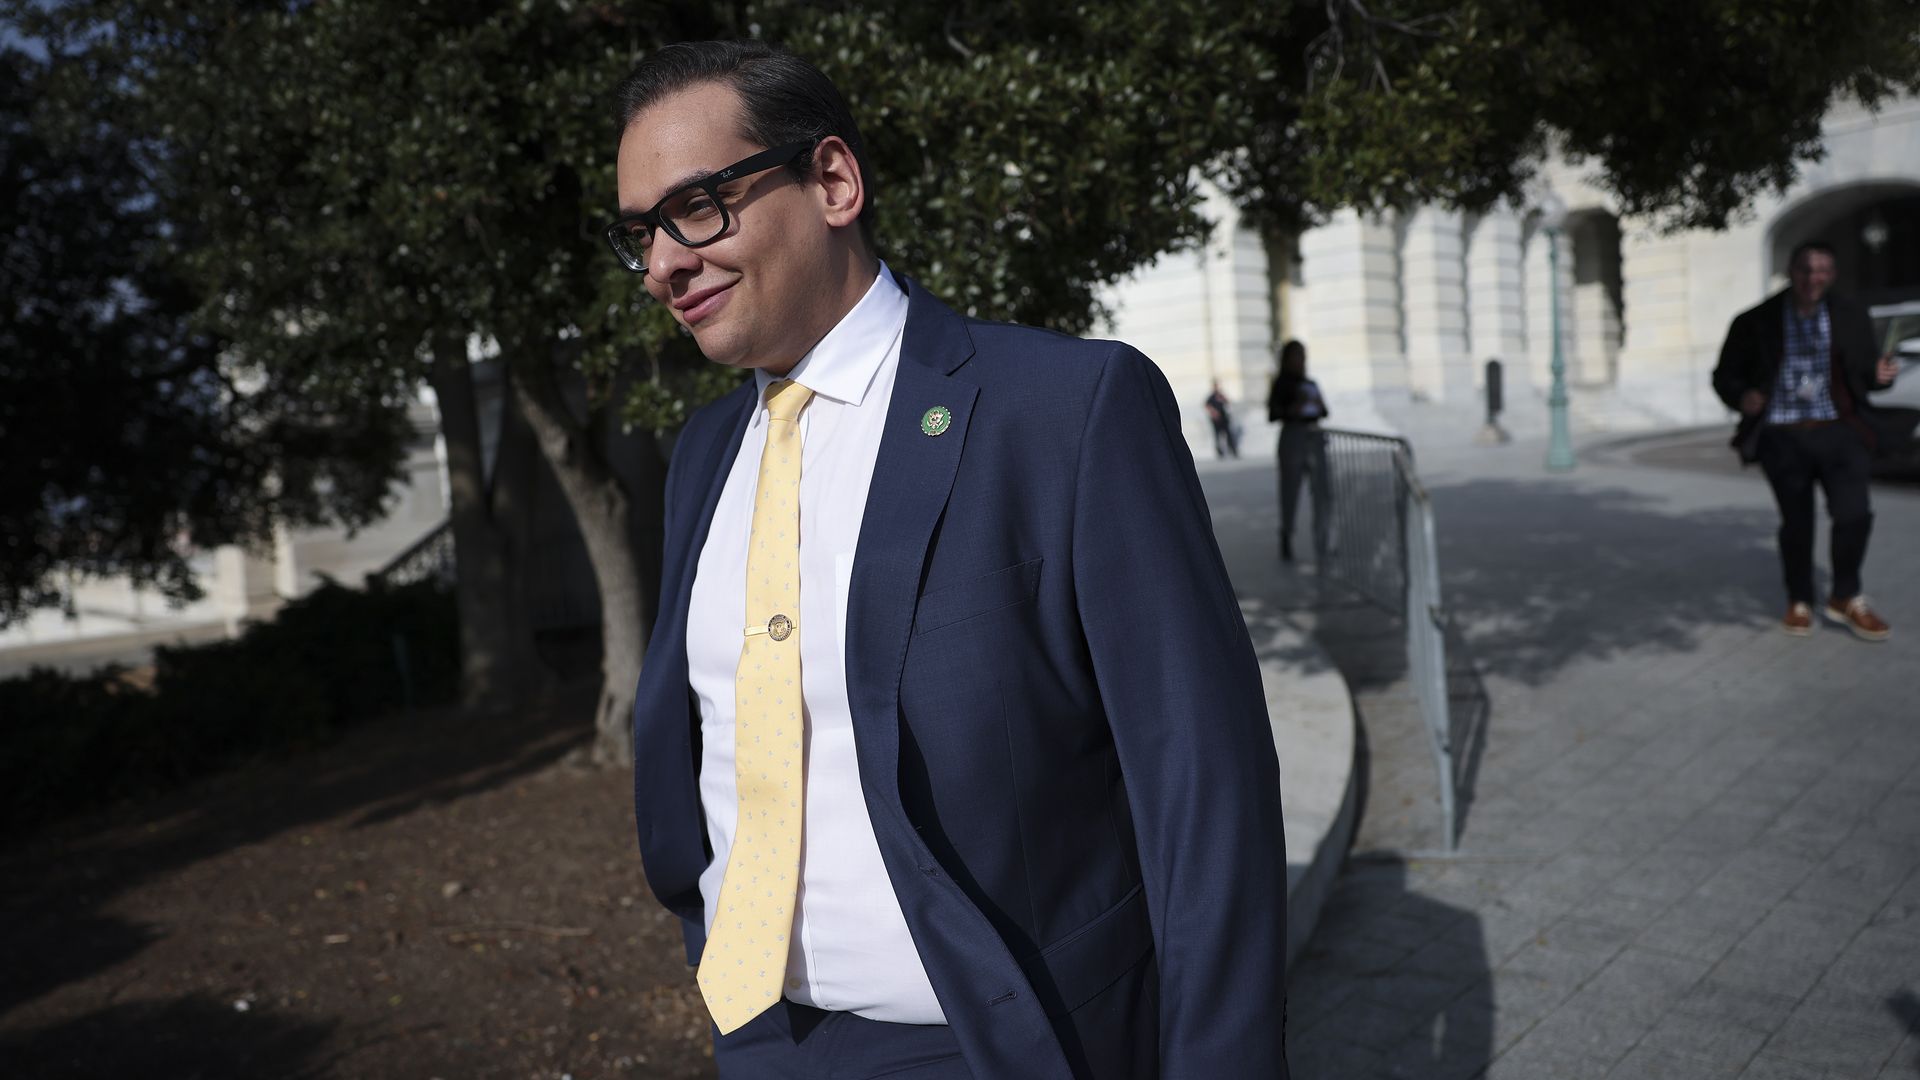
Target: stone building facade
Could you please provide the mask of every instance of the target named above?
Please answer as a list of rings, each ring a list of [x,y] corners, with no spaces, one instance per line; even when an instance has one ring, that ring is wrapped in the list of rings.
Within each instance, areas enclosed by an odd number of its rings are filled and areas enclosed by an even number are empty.
[[[1508,408],[1502,422],[1516,432],[1544,429],[1552,345],[1549,246],[1536,209],[1525,204],[1474,215],[1432,206],[1376,216],[1345,211],[1298,237],[1271,244],[1242,224],[1231,203],[1215,194],[1206,209],[1217,225],[1209,244],[1161,259],[1104,297],[1114,317],[1103,332],[1137,346],[1163,366],[1182,409],[1183,426],[1197,458],[1212,456],[1212,438],[1201,403],[1216,379],[1234,405],[1248,456],[1273,454],[1273,427],[1265,422],[1264,401],[1278,342],[1299,337],[1341,427],[1393,431],[1409,409],[1448,415],[1464,434],[1478,425],[1486,360],[1502,361]],[[1784,284],[1787,253],[1802,240],[1820,236],[1837,247],[1841,288],[1874,303],[1920,299],[1920,99],[1901,99],[1874,113],[1843,104],[1825,118],[1825,160],[1807,165],[1791,191],[1761,199],[1745,218],[1724,231],[1662,234],[1645,221],[1625,218],[1574,164],[1550,161],[1541,178],[1570,211],[1558,241],[1561,338],[1572,395],[1574,433],[1721,422],[1727,415],[1706,385],[1731,316]],[[119,580],[73,582],[68,611],[45,611],[0,632],[0,678],[40,662],[72,666],[136,655],[155,641],[225,635],[315,587],[323,574],[352,584],[403,551],[446,518],[444,460],[430,394],[416,407],[417,438],[389,519],[350,536],[340,529],[282,530],[270,552],[226,549],[198,556],[207,598],[180,610]],[[548,623],[593,623],[594,586],[576,535],[542,541],[558,553]],[[542,519],[570,523],[554,491]]]
[[[1184,427],[1197,456],[1214,453],[1201,402],[1215,378],[1234,402],[1252,452],[1273,452],[1263,404],[1277,343],[1296,336],[1308,346],[1311,368],[1343,426],[1390,430],[1406,408],[1478,414],[1487,359],[1502,361],[1510,428],[1542,428],[1552,351],[1549,241],[1534,205],[1504,205],[1481,215],[1428,206],[1376,215],[1344,211],[1287,243],[1265,245],[1222,197],[1207,206],[1218,227],[1204,248],[1165,257],[1108,294],[1113,317],[1105,332],[1135,344],[1163,365],[1182,407]],[[1838,250],[1839,288],[1874,304],[1920,299],[1920,98],[1887,102],[1877,113],[1843,103],[1825,118],[1825,159],[1805,165],[1790,191],[1762,198],[1727,230],[1662,233],[1652,222],[1627,216],[1572,163],[1551,160],[1539,178],[1569,209],[1557,240],[1561,337],[1576,433],[1715,423],[1726,416],[1707,384],[1729,319],[1784,284],[1788,252],[1805,239],[1824,238]]]

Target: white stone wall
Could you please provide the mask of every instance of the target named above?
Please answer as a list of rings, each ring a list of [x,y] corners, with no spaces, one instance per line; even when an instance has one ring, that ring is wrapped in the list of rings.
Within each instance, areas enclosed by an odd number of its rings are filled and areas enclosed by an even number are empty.
[[[1301,273],[1307,286],[1292,307],[1299,338],[1307,347],[1309,372],[1328,397],[1335,424],[1369,430],[1390,430],[1374,409],[1380,399],[1405,400],[1410,387],[1403,322],[1401,249],[1402,235],[1396,215],[1371,215],[1343,209],[1322,226],[1306,231],[1300,239]]]
[[[1156,362],[1166,376],[1180,408],[1183,432],[1197,460],[1214,457],[1213,436],[1202,404],[1216,379],[1232,404],[1235,419],[1242,429],[1242,455],[1272,454],[1272,440],[1265,419],[1265,396],[1272,369],[1272,291],[1265,252],[1257,234],[1241,225],[1239,215],[1228,200],[1216,191],[1209,194],[1205,212],[1217,223],[1207,243],[1195,250],[1166,255],[1102,295],[1114,317],[1099,333],[1132,344]]]
[[[1623,276],[1626,292],[1626,340],[1619,357],[1621,395],[1663,407],[1671,422],[1715,424],[1728,416],[1707,385],[1730,319],[1785,284],[1780,263],[1786,248],[1803,236],[1782,235],[1786,227],[1808,228],[1807,211],[1867,185],[1920,188],[1920,98],[1895,100],[1875,115],[1854,104],[1838,105],[1824,122],[1826,158],[1803,166],[1799,180],[1783,195],[1761,197],[1744,218],[1723,231],[1659,236],[1644,222],[1624,223]]]
[[[1618,385],[1623,395],[1652,407],[1666,406],[1660,412],[1678,423],[1700,423],[1707,419],[1696,400],[1697,388],[1709,379],[1711,368],[1693,348],[1690,326],[1691,286],[1688,242],[1684,236],[1663,235],[1642,221],[1623,229],[1622,246],[1624,305],[1628,314],[1618,364]]]
[[[403,479],[393,487],[386,516],[354,534],[339,526],[314,529],[278,530],[275,545],[275,589],[282,598],[291,599],[313,592],[326,577],[352,587],[361,587],[367,574],[379,570],[446,518],[449,510],[441,463],[432,434],[437,428],[437,413],[416,407],[416,427],[424,427],[421,439],[416,442],[403,466]]]
[[[1447,401],[1471,400],[1475,381],[1468,345],[1469,308],[1467,302],[1464,222],[1460,212],[1436,207],[1422,207],[1407,219],[1400,258],[1403,287],[1404,321],[1409,390],[1416,400]]]
[[[1781,286],[1784,251],[1824,220],[1893,191],[1920,191],[1920,99],[1901,99],[1875,114],[1844,104],[1827,117],[1826,160],[1804,166],[1802,178],[1783,196],[1762,198],[1746,216],[1720,232],[1664,233],[1650,220],[1622,219],[1589,170],[1554,158],[1541,169],[1540,183],[1565,201],[1570,216],[1559,235],[1558,282],[1549,280],[1547,240],[1531,207],[1502,206],[1474,216],[1431,206],[1379,216],[1343,211],[1298,237],[1296,279],[1282,289],[1268,277],[1263,247],[1217,194],[1209,205],[1220,226],[1205,250],[1167,257],[1110,294],[1118,335],[1160,361],[1180,399],[1186,433],[1198,456],[1211,456],[1211,438],[1199,403],[1218,376],[1248,432],[1247,448],[1272,453],[1262,405],[1276,341],[1271,297],[1283,296],[1283,332],[1307,343],[1310,371],[1327,392],[1341,425],[1385,429],[1375,407],[1419,400],[1458,408],[1481,404],[1486,360],[1502,359],[1509,411],[1537,410],[1550,385],[1552,298],[1557,295],[1566,374],[1581,407],[1575,425],[1711,424],[1727,417],[1708,384],[1730,318]]]
[[[1476,387],[1484,391],[1484,370],[1487,360],[1498,359],[1502,364],[1502,379],[1509,401],[1527,395],[1531,385],[1530,368],[1526,362],[1528,333],[1521,219],[1511,208],[1502,205],[1477,218],[1466,227],[1466,292],[1469,345]]]
[[[317,589],[324,575],[358,588],[369,571],[378,569],[447,517],[446,488],[433,434],[438,428],[437,413],[424,401],[411,411],[420,435],[403,468],[403,479],[394,487],[386,517],[351,536],[344,528],[277,530],[270,548],[255,553],[231,546],[196,554],[189,562],[205,595],[199,600],[176,608],[153,591],[136,588],[127,577],[79,578],[72,582],[73,612],[43,609],[0,631],[0,678],[16,673],[37,662],[82,669],[110,661],[130,662],[155,644],[183,638],[199,640],[236,634],[245,620],[269,617],[285,601]]]

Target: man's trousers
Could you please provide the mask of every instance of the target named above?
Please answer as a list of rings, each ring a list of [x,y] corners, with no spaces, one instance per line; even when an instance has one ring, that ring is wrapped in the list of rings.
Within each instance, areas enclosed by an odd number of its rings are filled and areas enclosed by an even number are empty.
[[[1860,573],[1872,524],[1869,496],[1870,451],[1861,436],[1845,423],[1836,421],[1810,425],[1768,425],[1761,431],[1760,462],[1775,495],[1782,519],[1778,539],[1786,588],[1791,602],[1815,603],[1813,556],[1815,523],[1813,493],[1816,482],[1823,489],[1831,521],[1832,598],[1844,601],[1861,593]]]
[[[783,1000],[729,1035],[715,1037],[715,1058],[721,1080],[864,1080],[881,1077],[891,1080],[975,1080],[962,1058],[958,1042],[949,1027],[886,1023],[843,1012],[830,1012]]]

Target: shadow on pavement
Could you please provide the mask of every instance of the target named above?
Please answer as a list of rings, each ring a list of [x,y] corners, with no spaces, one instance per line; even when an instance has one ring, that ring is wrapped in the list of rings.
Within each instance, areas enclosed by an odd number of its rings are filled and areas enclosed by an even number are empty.
[[[1886,999],[1885,1003],[1888,1010],[1904,1027],[1909,1039],[1920,1040],[1920,996],[1907,989],[1902,989]],[[1920,1054],[1917,1054],[1912,1066],[1920,1071]]]
[[[1486,750],[1492,716],[1491,699],[1482,679],[1478,662],[1458,629],[1450,624],[1446,629],[1447,677],[1456,802],[1453,829],[1456,837],[1464,831],[1476,794],[1480,768]]]
[[[1777,520],[1771,510],[1717,509],[1675,513],[1659,500],[1620,489],[1594,491],[1545,482],[1474,480],[1432,490],[1439,520],[1439,550],[1445,602],[1488,670],[1531,684],[1540,684],[1571,662],[1633,650],[1691,651],[1703,630],[1713,625],[1750,624],[1768,615],[1782,591],[1774,542]]]
[[[1418,894],[1408,888],[1409,864],[1394,856],[1369,856],[1350,860],[1334,890],[1313,937],[1289,978],[1289,1061],[1294,1074],[1303,1078],[1389,1076],[1442,1080],[1476,1076],[1492,1057],[1495,1005],[1490,966],[1480,919],[1474,913]]]

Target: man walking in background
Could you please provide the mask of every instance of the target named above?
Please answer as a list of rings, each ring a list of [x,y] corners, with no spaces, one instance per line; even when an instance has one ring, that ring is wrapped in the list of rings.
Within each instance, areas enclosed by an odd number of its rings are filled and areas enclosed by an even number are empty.
[[[1203,403],[1213,432],[1214,443],[1217,459],[1239,458],[1237,442],[1238,434],[1234,429],[1230,403],[1216,378],[1212,383],[1211,392]]]
[[[963,318],[879,259],[871,230],[873,185],[859,132],[839,91],[812,65],[758,43],[702,42],[656,51],[620,87],[619,218],[605,233],[616,254],[712,360],[751,374],[737,390],[691,416],[677,442],[667,479],[661,608],[635,699],[635,800],[644,870],[655,896],[682,919],[723,1077],[1082,1080],[1283,1078],[1286,873],[1276,760],[1258,666],[1216,543],[1172,395],[1157,367],[1132,348]]]
[[[1789,260],[1790,286],[1733,319],[1713,376],[1713,388],[1724,403],[1742,415],[1733,441],[1744,462],[1759,461],[1774,493],[1781,516],[1778,542],[1789,603],[1781,628],[1797,637],[1811,634],[1814,615],[1814,485],[1822,487],[1831,521],[1832,588],[1819,613],[1867,641],[1885,641],[1891,630],[1862,594],[1861,573],[1872,522],[1869,494],[1870,463],[1877,439],[1868,393],[1893,385],[1898,364],[1876,349],[1870,320],[1864,306],[1830,291],[1836,273],[1833,248],[1810,241],[1795,248]]]

